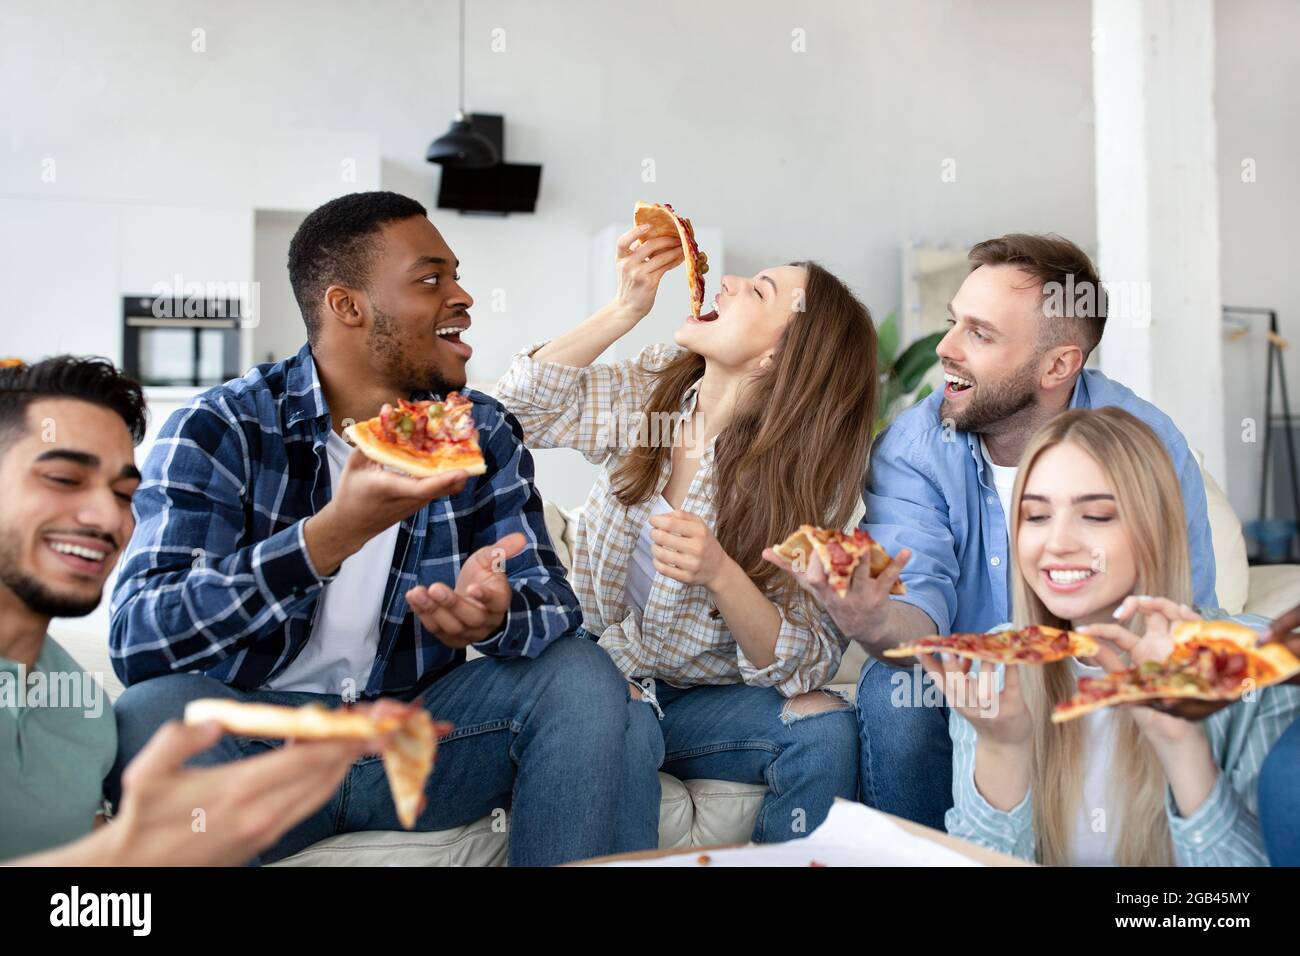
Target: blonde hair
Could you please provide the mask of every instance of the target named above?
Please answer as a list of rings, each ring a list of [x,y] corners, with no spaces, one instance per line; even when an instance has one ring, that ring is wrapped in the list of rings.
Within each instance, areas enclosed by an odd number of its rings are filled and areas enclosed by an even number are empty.
[[[1051,613],[1021,573],[1017,552],[1021,497],[1036,460],[1048,449],[1068,442],[1088,454],[1108,477],[1136,567],[1136,593],[1163,596],[1179,603],[1190,603],[1192,590],[1189,550],[1180,484],[1164,445],[1147,425],[1123,409],[1109,407],[1098,409],[1072,409],[1053,419],[1036,434],[1024,452],[1013,489],[1010,526],[1013,609],[1016,627],[1037,624],[1066,628],[1069,624]],[[1083,790],[1082,758],[1085,722],[1050,723],[1052,707],[1074,695],[1076,682],[1067,660],[1042,667],[1021,667],[1022,687],[1034,730],[1031,772],[1033,822],[1039,863],[1067,866],[1071,861],[1073,831]],[[1166,778],[1155,753],[1128,712],[1117,709],[1108,791],[1121,811],[1116,863],[1125,866],[1168,866],[1174,862],[1165,804]],[[1138,616],[1127,626],[1140,636],[1145,624]]]

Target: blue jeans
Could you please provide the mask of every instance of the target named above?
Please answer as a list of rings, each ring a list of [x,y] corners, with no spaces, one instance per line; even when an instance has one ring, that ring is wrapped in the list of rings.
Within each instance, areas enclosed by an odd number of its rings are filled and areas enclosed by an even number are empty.
[[[663,716],[659,720],[649,698],[635,707],[634,719],[645,731],[660,734],[659,745],[645,758],[678,779],[717,779],[768,786],[752,834],[753,842],[776,842],[805,836],[823,822],[835,797],[855,799],[857,783],[855,720],[850,706],[803,716],[787,712],[788,701],[772,688],[739,684],[698,686],[682,689],[656,681],[653,696]],[[637,733],[634,738],[644,742],[645,734]]]
[[[658,845],[659,783],[655,768],[646,768],[644,755],[658,740],[632,715],[646,708],[632,703],[625,682],[605,651],[587,641],[565,636],[534,659],[480,658],[457,667],[424,690],[419,698],[435,718],[455,723],[455,730],[439,744],[436,768],[426,784],[427,806],[414,828],[429,831],[457,828],[510,806],[509,864],[541,867],[630,849],[651,849]],[[180,674],[155,678],[127,688],[115,706],[120,750],[108,787],[115,800],[121,771],[165,721],[180,718],[188,701],[205,696],[290,705],[318,702],[333,708],[341,703],[338,696],[280,691],[242,691],[202,674]],[[324,838],[347,832],[400,829],[380,757],[355,763],[338,791],[324,807],[298,824],[256,862],[266,863],[288,856]],[[281,742],[226,736],[216,746],[192,759],[190,765],[215,765],[267,750]],[[628,735],[639,733],[647,739],[637,742]]]
[[[952,745],[948,727],[948,712],[939,689],[920,666],[894,667],[869,657],[859,680],[857,697],[860,749],[860,791],[863,804],[943,831],[946,811],[952,806]]]
[[[1276,742],[1266,758],[1259,775],[1259,818],[1269,859],[1273,866],[1300,867],[1300,720],[1295,720]]]

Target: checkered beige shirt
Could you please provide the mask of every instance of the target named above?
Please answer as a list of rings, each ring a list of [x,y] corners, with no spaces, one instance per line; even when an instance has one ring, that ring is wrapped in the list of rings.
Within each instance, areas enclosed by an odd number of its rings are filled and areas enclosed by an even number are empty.
[[[655,375],[683,350],[673,345],[651,345],[629,361],[579,368],[535,361],[531,355],[545,343],[538,343],[520,352],[493,391],[521,423],[527,445],[534,448],[569,447],[603,468],[585,505],[576,529],[572,584],[582,606],[586,629],[595,634],[627,678],[653,677],[678,687],[742,682],[757,686],[772,686],[788,698],[827,685],[837,669],[845,643],[828,626],[825,616],[780,608],[781,622],[773,663],[761,668],[750,662],[733,639],[722,616],[709,617],[714,605],[705,587],[686,585],[656,573],[643,614],[625,600],[627,569],[640,532],[648,519],[654,498],[626,508],[611,491],[611,474],[630,446],[627,435],[652,435],[651,423],[641,421]],[[713,443],[708,444],[682,507],[714,528]],[[682,418],[687,419],[694,413],[696,393],[692,388],[682,402]],[[670,477],[671,464],[666,459],[655,490],[660,494]]]

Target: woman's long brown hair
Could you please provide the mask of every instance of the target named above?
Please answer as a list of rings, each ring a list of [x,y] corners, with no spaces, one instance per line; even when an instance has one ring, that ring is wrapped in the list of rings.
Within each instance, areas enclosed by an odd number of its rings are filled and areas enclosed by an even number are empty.
[[[795,262],[807,272],[801,311],[794,312],[777,346],[771,365],[745,382],[732,420],[715,439],[714,490],[717,518],[714,533],[721,546],[764,593],[793,611],[798,590],[791,579],[761,558],[762,549],[783,540],[802,523],[844,529],[854,515],[865,481],[877,393],[877,340],[870,312],[836,276],[814,262]],[[634,446],[618,465],[610,480],[616,496],[625,507],[644,501],[654,494],[665,456],[671,456],[671,442],[659,442],[658,447]],[[704,374],[705,358],[687,350],[656,375],[646,410],[649,420],[678,413],[687,390]]]

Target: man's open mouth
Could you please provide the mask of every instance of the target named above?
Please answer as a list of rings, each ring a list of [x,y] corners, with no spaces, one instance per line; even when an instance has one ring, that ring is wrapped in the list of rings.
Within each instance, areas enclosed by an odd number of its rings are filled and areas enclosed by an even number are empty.
[[[108,560],[115,552],[116,548],[107,542],[88,538],[46,537],[45,542],[46,546],[57,555],[63,563],[76,571],[84,573],[97,574],[102,572]]]
[[[947,393],[952,394],[964,391],[970,388],[974,387],[974,382],[951,373],[945,373],[944,377]]]
[[[470,345],[461,339],[461,333],[467,331],[471,323],[467,318],[444,325],[434,331],[437,338],[451,346],[452,350],[464,359],[468,359],[472,353]]]

